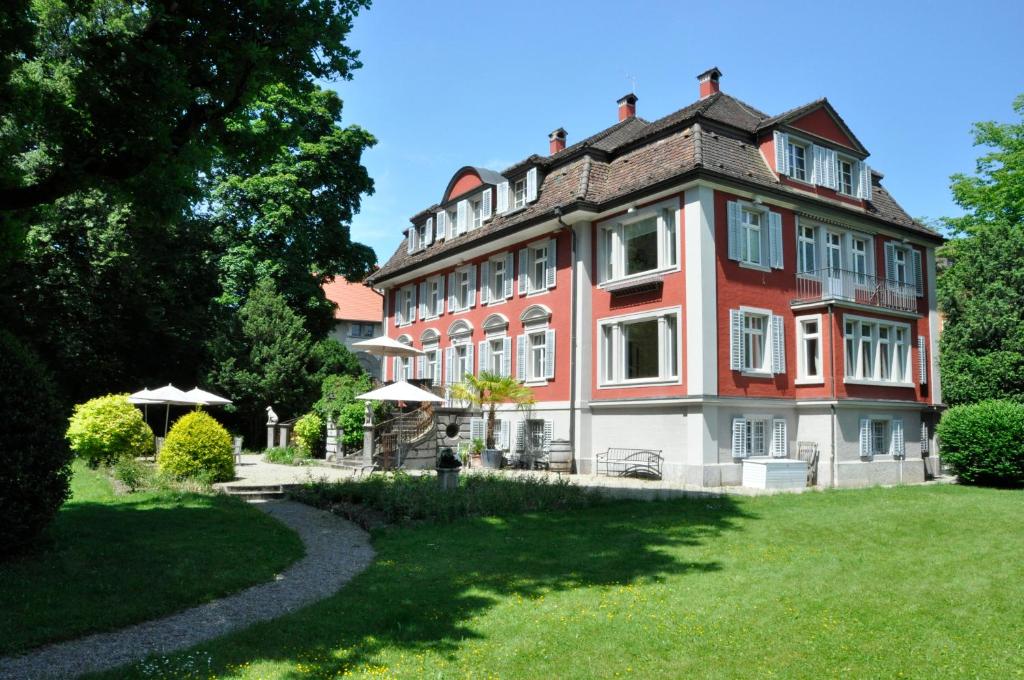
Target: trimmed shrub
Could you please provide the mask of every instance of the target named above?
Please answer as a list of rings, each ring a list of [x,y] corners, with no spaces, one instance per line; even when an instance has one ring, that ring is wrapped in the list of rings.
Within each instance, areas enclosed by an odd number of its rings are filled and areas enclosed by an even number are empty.
[[[976,404],[953,407],[944,414],[937,430],[941,448],[941,455],[947,466],[965,483],[1000,486],[1024,486],[1024,404],[1001,400],[987,400]]]
[[[71,453],[62,434],[67,413],[57,394],[54,382],[37,356],[9,333],[0,330],[0,410],[3,414],[4,432],[0,439],[0,560],[17,554],[35,540],[52,519],[69,494]]]
[[[75,454],[86,461],[90,467],[95,468],[102,464],[112,465],[122,457],[135,457],[153,454],[154,434],[145,422],[142,413],[128,401],[128,394],[113,394],[92,399],[75,407],[67,433],[67,438]]]
[[[324,422],[318,414],[310,412],[298,419],[295,424],[294,429],[297,446],[307,458],[315,456],[319,450],[324,440]]]
[[[182,417],[175,422],[168,434],[158,459],[159,469],[177,478],[196,478],[211,482],[229,481],[234,478],[234,461],[232,440],[225,428],[204,411],[196,410]]]
[[[151,487],[154,480],[154,471],[149,465],[129,456],[117,459],[112,468],[113,476],[126,487],[129,492],[134,492]]]

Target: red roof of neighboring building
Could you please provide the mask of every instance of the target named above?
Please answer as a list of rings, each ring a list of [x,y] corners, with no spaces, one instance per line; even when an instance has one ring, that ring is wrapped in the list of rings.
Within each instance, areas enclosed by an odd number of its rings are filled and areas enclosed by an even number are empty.
[[[361,283],[352,283],[340,276],[323,284],[323,288],[326,297],[337,305],[334,315],[334,319],[370,322],[381,322],[383,315],[383,297],[373,289]]]

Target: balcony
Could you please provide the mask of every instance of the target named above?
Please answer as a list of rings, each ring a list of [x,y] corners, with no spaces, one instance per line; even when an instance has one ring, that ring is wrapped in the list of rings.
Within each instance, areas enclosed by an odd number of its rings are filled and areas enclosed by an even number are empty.
[[[908,313],[916,313],[918,308],[916,290],[914,285],[843,269],[827,268],[797,274],[797,296],[792,302],[793,306],[824,302],[838,301]]]

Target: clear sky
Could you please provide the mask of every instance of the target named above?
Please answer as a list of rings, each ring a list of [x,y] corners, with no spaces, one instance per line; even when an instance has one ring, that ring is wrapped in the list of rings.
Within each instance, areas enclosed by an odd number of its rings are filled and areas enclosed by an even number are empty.
[[[971,123],[981,120],[1013,120],[1012,99],[1024,91],[1024,1],[922,2],[627,2],[581,1],[567,2],[456,2],[448,0],[379,0],[356,20],[349,44],[360,51],[364,65],[352,81],[332,84],[345,101],[344,123],[362,125],[379,139],[363,159],[377,187],[353,222],[353,239],[373,246],[381,263],[389,259],[412,215],[438,201],[454,171],[467,164],[500,170],[532,153],[547,154],[549,131],[564,126],[571,144],[617,121],[616,100],[636,86],[639,116],[651,121],[697,100],[697,74],[715,65],[723,71],[722,90],[772,115],[825,95],[871,153],[868,163],[885,174],[884,184],[912,216],[932,218],[959,213],[947,190],[951,173],[972,171],[979,150],[972,146]]]

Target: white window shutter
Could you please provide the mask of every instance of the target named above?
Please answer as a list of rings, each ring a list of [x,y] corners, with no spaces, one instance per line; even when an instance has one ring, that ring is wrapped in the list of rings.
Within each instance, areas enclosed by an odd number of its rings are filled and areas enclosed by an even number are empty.
[[[502,370],[502,375],[508,377],[512,375],[511,368],[511,337],[505,336],[502,341],[503,343]]]
[[[919,383],[923,385],[927,384],[928,376],[928,361],[927,338],[922,335],[918,335],[918,357],[919,379]]]
[[[838,156],[834,149],[826,149],[826,182],[825,186],[834,190],[839,190],[838,167]]]
[[[861,161],[857,161],[857,178],[858,182],[857,197],[866,200],[871,200],[872,196],[872,192],[871,171],[869,166]]]
[[[769,237],[770,259],[770,267],[777,269],[782,269],[784,265],[783,260],[783,254],[784,250],[783,245],[782,218],[781,214],[776,212],[769,212]]]
[[[545,271],[545,287],[549,289],[555,287],[556,281],[556,239],[553,238],[548,241],[547,248],[547,261]]]
[[[553,379],[555,376],[555,329],[549,329],[546,331],[545,346],[545,379]]]
[[[525,452],[525,420],[518,420],[516,423],[516,435],[515,450],[518,452]]]
[[[825,186],[825,173],[824,164],[825,148],[817,145],[811,145],[811,165],[810,180],[812,184]]]
[[[428,308],[428,281],[424,281],[419,284],[418,302],[419,314],[420,319],[426,319],[430,314],[430,310]]]
[[[903,458],[905,454],[903,426],[903,422],[902,418],[893,418],[891,422],[892,437],[891,440],[891,455],[898,458]]]
[[[742,336],[743,314],[740,310],[732,309],[730,312],[730,366],[731,370],[742,370],[743,366],[742,347]]]
[[[466,346],[466,374],[475,374],[476,372],[474,357],[474,345],[470,341]]]
[[[408,228],[407,237],[407,253],[411,254],[415,252],[417,248],[416,249],[417,232],[415,226]]]
[[[485,419],[480,417],[473,417],[470,421],[470,437],[471,441],[478,439],[482,440],[485,438],[486,428]]]
[[[484,304],[490,301],[494,297],[491,292],[490,261],[484,261],[480,266],[481,275],[480,280],[480,303]]]
[[[502,294],[505,299],[510,299],[513,295],[513,283],[514,257],[512,253],[508,252],[505,257],[505,271]]]
[[[788,452],[787,421],[783,418],[775,418],[772,422],[772,431],[771,454],[774,457],[786,457]]]
[[[401,379],[400,358],[395,356],[393,359],[393,373],[392,380],[396,382]]]
[[[738,202],[734,201],[730,201],[727,205],[728,221],[728,258],[734,260],[739,260],[741,251],[740,244],[740,228],[741,210]]]
[[[447,213],[443,210],[436,211],[436,236],[438,240],[442,240],[445,238],[447,229]]]
[[[434,312],[435,316],[440,316],[444,313],[445,297],[445,278],[444,275],[437,277],[437,282],[438,290],[436,299],[434,300],[435,308]]]
[[[516,378],[521,382],[526,381],[526,334],[516,336],[516,347],[517,351],[516,360]]]
[[[783,175],[789,175],[789,170],[787,163],[787,153],[788,135],[779,131],[774,131],[774,142],[776,173]]]
[[[488,187],[486,187],[482,195],[481,208],[481,220],[488,220],[492,215],[492,190]]]
[[[895,280],[895,245],[890,242],[884,243],[885,271],[885,278],[889,280]]]
[[[920,251],[915,248],[910,248],[912,264],[914,281],[917,297],[923,297],[924,293],[924,285],[922,267],[922,260]]]
[[[860,457],[870,457],[871,453],[871,421],[867,418],[861,418],[860,423],[859,450]]]
[[[782,316],[774,315],[770,318],[772,322],[771,333],[772,359],[772,372],[775,374],[782,374],[786,372],[784,326],[784,320]]]
[[[443,372],[444,378],[444,383],[449,385],[453,383],[453,379],[455,359],[455,347],[449,347],[445,349],[444,358],[444,363],[445,363]]]
[[[497,185],[497,213],[501,214],[508,211],[509,207],[509,181],[504,181]]]
[[[536,167],[532,167],[526,174],[526,198],[527,202],[532,202],[537,199],[538,187],[538,171]]]
[[[922,420],[920,430],[920,450],[922,454],[928,453],[930,449],[930,439],[928,431],[928,424]]]
[[[747,423],[745,417],[734,417],[732,423],[732,458],[745,458],[747,454],[746,447],[746,435]]]
[[[457,307],[458,302],[456,294],[457,272],[453,272],[448,275],[448,313],[450,314],[459,311]]]
[[[500,432],[499,448],[508,451],[510,448],[510,425],[508,420],[504,419],[496,419],[496,427],[500,426],[499,430]]]
[[[432,377],[432,384],[435,386],[442,384],[441,350],[437,349],[431,353],[430,358],[432,361],[436,355],[437,361]]]
[[[553,421],[545,418],[543,426],[543,449],[545,453],[550,453],[550,444],[553,437]]]
[[[528,281],[529,283],[530,254],[531,252],[529,248],[524,248],[519,250],[519,262],[518,281],[519,295],[524,296],[529,292]]]
[[[452,216],[446,212],[446,227],[447,235],[448,239],[452,239],[456,236],[458,224],[457,217],[457,211],[456,214],[456,219],[452,219]]]
[[[410,306],[410,317],[409,321],[414,323],[417,319],[417,286],[410,284],[409,288],[411,296],[412,302]]]
[[[484,340],[478,343],[479,358],[481,371],[488,370],[490,360],[489,345],[488,341]]]
[[[469,214],[468,216],[469,207],[468,200],[465,199],[458,202],[457,207],[457,221],[456,230],[458,234],[463,234],[468,230]]]
[[[395,295],[395,325],[400,326],[405,323],[403,311],[404,306],[403,299],[403,294],[400,288]]]
[[[470,265],[469,270],[470,298],[469,308],[476,306],[477,294],[477,265]]]
[[[434,217],[428,217],[426,221],[425,236],[425,241],[424,246],[429,246],[433,242],[434,226]]]
[[[422,379],[426,377],[426,356],[422,355],[417,357],[416,368],[416,378]]]

